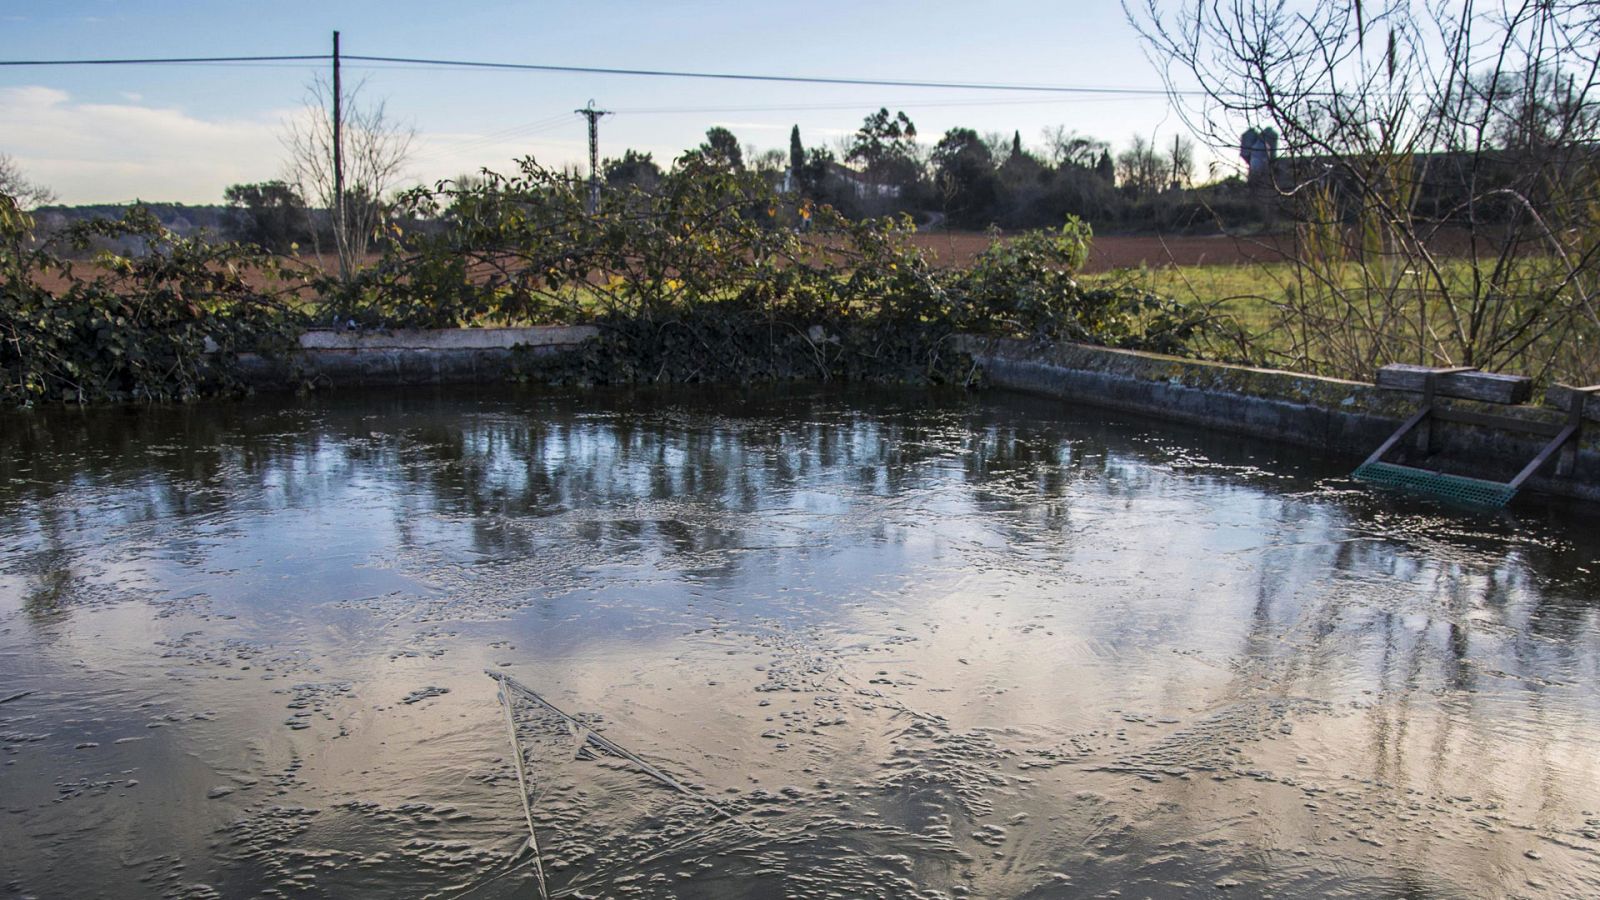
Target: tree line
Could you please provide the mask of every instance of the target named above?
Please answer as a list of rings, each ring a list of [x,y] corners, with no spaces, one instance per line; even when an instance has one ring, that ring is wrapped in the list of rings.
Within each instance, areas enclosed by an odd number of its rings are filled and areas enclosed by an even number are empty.
[[[670,162],[634,149],[603,159],[598,176],[606,189],[633,187],[654,192],[675,173],[704,168],[757,174],[782,193],[832,208],[851,219],[907,214],[924,227],[1016,230],[1057,226],[1071,216],[1104,230],[1214,230],[1220,222],[1234,227],[1264,220],[1259,202],[1250,198],[1242,180],[1236,177],[1197,186],[1193,143],[1181,137],[1160,146],[1138,135],[1116,154],[1108,142],[1059,126],[1044,131],[1041,145],[1025,145],[1020,134],[982,133],[968,127],[951,128],[933,144],[920,143],[916,125],[906,112],[882,109],[867,115],[856,133],[832,144],[806,145],[796,124],[787,151],[745,144],[725,126],[710,127],[701,143]],[[326,178],[311,170],[312,177],[234,185],[227,189],[229,236],[275,250],[337,243]],[[392,175],[412,136],[389,129],[391,158],[366,141],[374,167]],[[376,234],[384,212],[370,189],[346,204],[366,212],[364,232]],[[294,153],[295,159],[320,159],[321,153]],[[305,176],[309,167],[299,162],[290,168]]]

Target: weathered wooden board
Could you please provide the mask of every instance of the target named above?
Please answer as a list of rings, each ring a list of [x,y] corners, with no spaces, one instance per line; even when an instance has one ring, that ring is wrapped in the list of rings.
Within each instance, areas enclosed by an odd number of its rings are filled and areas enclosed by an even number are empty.
[[[1591,420],[1600,421],[1600,385],[1577,388],[1560,384],[1555,384],[1548,388],[1545,397],[1547,405],[1563,411],[1569,410],[1573,402],[1586,402],[1584,413],[1585,417]]]
[[[1532,381],[1529,377],[1474,371],[1439,374],[1435,391],[1438,396],[1505,404],[1517,404],[1526,402],[1532,397]],[[1404,364],[1389,364],[1378,370],[1376,382],[1379,388],[1419,392],[1423,391],[1427,375],[1432,369],[1423,366]]]

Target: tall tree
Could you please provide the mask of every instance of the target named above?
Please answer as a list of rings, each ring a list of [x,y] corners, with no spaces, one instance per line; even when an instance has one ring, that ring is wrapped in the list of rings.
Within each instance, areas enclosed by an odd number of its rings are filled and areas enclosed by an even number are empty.
[[[954,128],[947,131],[932,151],[931,160],[935,173],[936,185],[944,199],[947,212],[955,224],[970,227],[987,225],[998,193],[992,153],[989,146],[974,130],[967,128]]]
[[[865,118],[862,125],[851,139],[846,159],[863,164],[869,177],[874,183],[904,185],[915,181],[919,167],[916,161],[916,127],[906,113],[900,111],[892,116],[885,107]]]
[[[720,126],[714,126],[706,131],[706,140],[695,150],[706,163],[715,167],[733,170],[742,170],[744,166],[744,156],[737,137],[729,130]]]
[[[305,112],[292,121],[283,142],[289,154],[288,172],[301,197],[328,210],[342,278],[347,278],[362,264],[387,215],[387,199],[399,185],[410,157],[416,129],[388,117],[383,100],[368,104],[362,94],[363,82],[343,89],[341,97],[344,195],[337,198],[333,167],[334,136],[331,121],[332,87],[320,76],[308,87]]]
[[[789,166],[792,179],[799,179],[801,171],[804,167],[806,162],[806,154],[797,124],[792,127],[790,138],[789,157]]]
[[[310,237],[305,201],[294,186],[280,180],[251,184],[236,184],[225,188],[224,198],[229,207],[228,229],[235,239],[255,244],[271,252],[286,253],[294,249],[296,244]]]
[[[1107,185],[1114,184],[1116,175],[1114,162],[1109,151],[1109,145],[1101,148],[1100,154],[1094,165],[1095,174]]]
[[[639,153],[630,148],[626,150],[621,158],[606,159],[602,164],[603,177],[607,184],[615,186],[626,185],[633,185],[647,191],[652,190],[659,185],[662,178],[662,170],[653,160],[651,152]]]
[[[831,172],[836,163],[835,155],[825,147],[817,147],[808,149],[802,166],[795,173],[797,188],[803,196],[812,199],[827,199]]]

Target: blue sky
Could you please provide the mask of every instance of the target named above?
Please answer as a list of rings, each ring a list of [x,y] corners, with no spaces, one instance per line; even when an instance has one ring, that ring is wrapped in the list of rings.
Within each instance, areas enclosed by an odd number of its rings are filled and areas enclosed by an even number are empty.
[[[1161,83],[1118,4],[1001,0],[981,2],[628,3],[251,2],[71,0],[0,0],[0,59],[326,53],[333,28],[341,29],[345,53],[477,59],[567,65],[1026,84],[1156,87]],[[906,109],[928,144],[953,125],[1022,134],[1025,144],[1042,144],[1042,129],[1058,124],[1123,144],[1135,133],[1168,140],[1181,126],[1164,99],[728,82],[587,75],[381,68],[350,63],[346,72],[366,79],[365,92],[419,131],[411,176],[428,181],[483,167],[506,168],[515,156],[531,153],[546,164],[577,163],[585,158],[583,121],[569,112],[591,99],[619,113],[601,122],[603,156],[634,146],[665,161],[698,142],[711,124],[729,127],[745,144],[786,148],[790,125],[799,124],[807,145],[833,144],[879,105]],[[71,203],[135,199],[216,202],[226,184],[279,177],[283,169],[282,124],[300,108],[309,79],[321,63],[232,67],[0,68],[0,150]]]

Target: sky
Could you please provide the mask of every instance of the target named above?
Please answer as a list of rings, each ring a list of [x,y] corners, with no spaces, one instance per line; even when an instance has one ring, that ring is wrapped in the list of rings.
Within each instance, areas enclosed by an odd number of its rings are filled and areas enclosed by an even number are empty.
[[[1160,89],[1161,81],[1118,2],[1049,0],[809,2],[437,2],[338,0],[233,3],[226,0],[0,0],[0,59],[325,54],[338,28],[344,53],[565,65],[885,79]],[[624,147],[650,152],[663,164],[700,142],[711,125],[729,128],[745,144],[786,149],[793,124],[808,146],[833,146],[878,107],[907,111],[927,145],[952,126],[1020,134],[1025,144],[1042,148],[1044,128],[1060,125],[1122,145],[1137,133],[1160,144],[1183,129],[1162,96],[1057,95],[898,87],[822,86],[606,75],[437,69],[346,62],[345,77],[362,81],[362,95],[417,131],[408,178],[430,182],[486,167],[506,172],[520,156],[531,155],[547,166],[586,163],[586,126],[572,110],[591,101],[616,113],[600,120],[601,155],[620,156]],[[195,66],[0,67],[0,151],[69,204],[132,201],[219,202],[226,185],[282,177],[286,123],[303,112],[307,85],[326,62]]]

